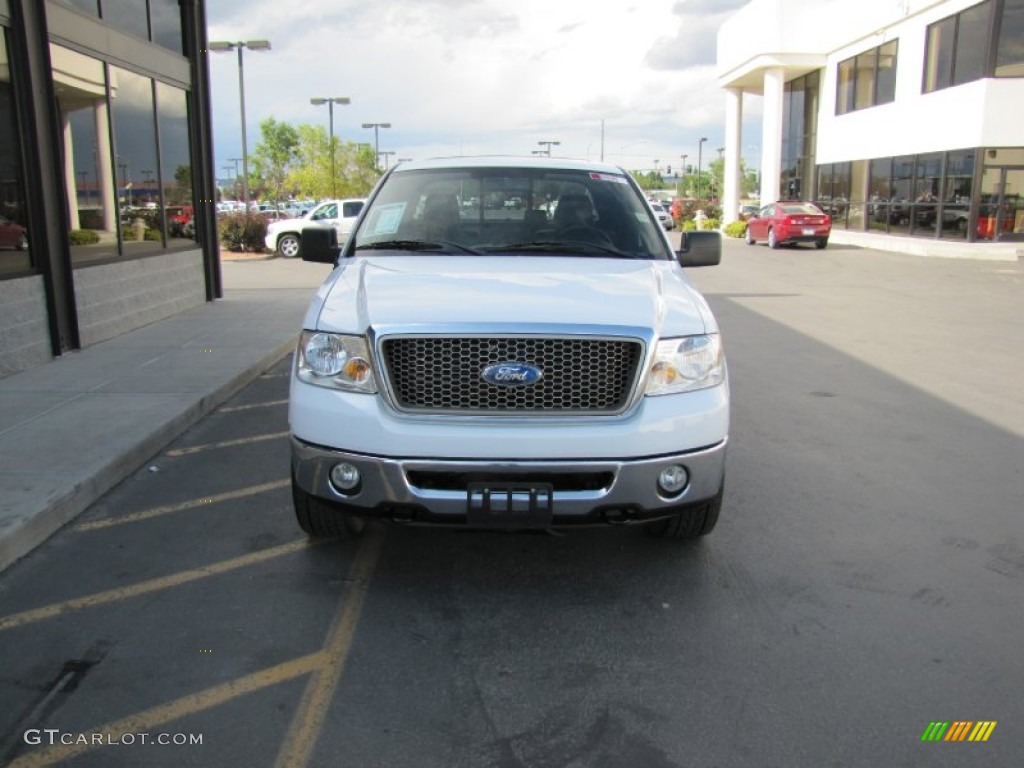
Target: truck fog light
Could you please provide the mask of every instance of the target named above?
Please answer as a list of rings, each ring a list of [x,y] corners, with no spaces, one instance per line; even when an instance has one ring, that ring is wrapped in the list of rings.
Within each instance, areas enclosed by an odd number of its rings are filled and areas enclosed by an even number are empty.
[[[658,485],[662,492],[669,495],[675,495],[682,491],[687,485],[689,478],[687,470],[682,465],[672,465],[663,469],[659,475],[658,480]]]
[[[346,463],[338,463],[331,468],[329,477],[332,484],[339,492],[345,493],[350,492],[360,485],[361,477],[357,468],[350,464]]]

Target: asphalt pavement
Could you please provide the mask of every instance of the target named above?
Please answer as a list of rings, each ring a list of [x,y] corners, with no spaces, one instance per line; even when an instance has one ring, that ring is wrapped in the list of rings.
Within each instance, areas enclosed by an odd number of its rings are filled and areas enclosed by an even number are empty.
[[[309,299],[330,269],[327,265],[275,258],[225,260],[221,268],[225,297],[0,380],[0,571],[19,559],[75,517],[179,435],[288,353],[294,346]]]

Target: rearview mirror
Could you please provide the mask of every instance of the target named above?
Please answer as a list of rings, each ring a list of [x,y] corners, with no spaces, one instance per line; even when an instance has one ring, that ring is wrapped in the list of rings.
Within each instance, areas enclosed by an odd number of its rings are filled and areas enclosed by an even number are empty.
[[[696,230],[694,231],[683,231],[682,236],[681,247],[677,254],[677,259],[683,267],[691,267],[714,266],[720,264],[722,247],[721,242],[721,234],[716,231],[708,231]]]
[[[300,253],[302,261],[336,264],[339,256],[340,250],[337,240],[337,231],[333,228],[307,227],[301,231],[301,248]]]

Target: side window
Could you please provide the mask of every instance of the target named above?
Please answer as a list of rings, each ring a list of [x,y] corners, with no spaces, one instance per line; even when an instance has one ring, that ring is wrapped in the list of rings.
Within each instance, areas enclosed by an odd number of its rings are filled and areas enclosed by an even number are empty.
[[[350,218],[358,216],[363,206],[363,202],[347,202],[343,204],[343,216],[346,218]]]

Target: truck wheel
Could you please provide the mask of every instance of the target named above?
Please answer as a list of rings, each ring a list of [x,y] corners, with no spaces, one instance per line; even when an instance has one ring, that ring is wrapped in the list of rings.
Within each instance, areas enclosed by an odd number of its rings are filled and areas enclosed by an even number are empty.
[[[360,533],[364,525],[363,519],[352,515],[303,491],[297,484],[293,474],[292,479],[292,497],[297,521],[301,529],[311,537],[323,538],[346,539],[356,536]]]
[[[724,485],[717,495],[702,506],[689,510],[671,518],[646,525],[645,529],[650,535],[660,538],[679,540],[691,540],[709,534],[716,526],[721,508],[724,491]]]
[[[294,258],[300,255],[301,243],[298,235],[291,233],[280,235],[278,241],[277,250],[280,255],[285,258]]]

